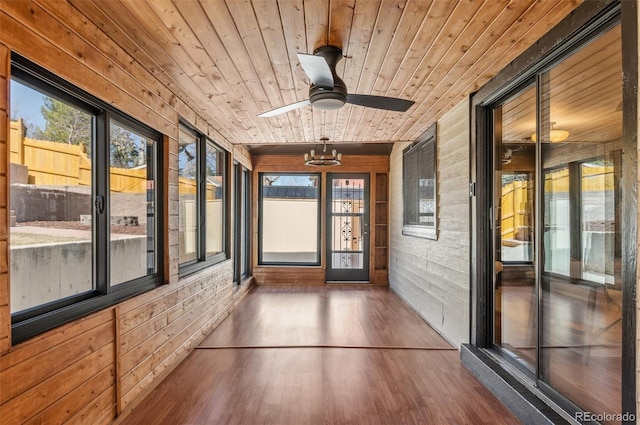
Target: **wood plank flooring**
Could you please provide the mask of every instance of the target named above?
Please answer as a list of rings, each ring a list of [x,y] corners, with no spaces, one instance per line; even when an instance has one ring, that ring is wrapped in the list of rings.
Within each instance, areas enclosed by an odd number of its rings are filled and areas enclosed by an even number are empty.
[[[321,287],[259,286],[252,290],[227,319],[220,324],[184,362],[180,365],[132,412],[122,420],[121,424],[284,424],[518,424],[518,420],[460,364],[458,351],[452,347],[401,300],[387,288],[365,286],[326,286]]]

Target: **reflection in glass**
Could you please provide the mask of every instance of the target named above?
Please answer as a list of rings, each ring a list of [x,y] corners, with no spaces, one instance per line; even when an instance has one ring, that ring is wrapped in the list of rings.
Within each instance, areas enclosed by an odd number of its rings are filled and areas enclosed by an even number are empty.
[[[111,164],[109,177],[110,197],[110,284],[115,285],[156,272],[155,219],[155,166],[153,162],[155,146],[154,141],[146,138],[112,121],[110,128],[110,158]]]
[[[541,330],[541,379],[583,409],[593,412],[621,413],[621,286],[620,267],[621,253],[620,176],[622,161],[622,82],[620,30],[617,26],[559,64],[542,76],[541,157],[545,180],[542,248],[543,256]],[[557,144],[548,136],[553,123],[569,132],[569,138]]]
[[[320,201],[317,174],[261,174],[261,220],[260,239],[261,263],[282,263],[319,264],[319,219],[318,210]]]
[[[9,144],[10,178],[10,225],[9,234],[11,289],[11,312],[15,313],[36,306],[93,290],[92,273],[92,187],[90,151],[93,131],[91,115],[69,104],[11,79],[11,115]]]
[[[240,215],[241,213],[241,257],[241,276],[248,276],[250,269],[250,240],[251,234],[250,230],[251,204],[251,179],[249,170],[243,169],[242,174],[242,198]]]
[[[569,238],[570,236],[569,230],[570,216],[568,188],[569,180],[569,174],[568,167],[564,166],[556,169],[545,172],[544,195],[545,206],[544,207],[544,243],[548,250],[554,253],[553,255],[545,256],[544,271],[569,276],[570,268]]]
[[[179,194],[179,253],[180,263],[195,260],[198,255],[197,248],[198,244],[197,231],[198,233],[197,210],[197,176],[198,172],[197,161],[197,136],[181,125],[179,136],[178,166],[179,184],[178,190]]]
[[[535,277],[533,247],[534,236],[535,176],[535,144],[529,139],[520,137],[524,130],[535,128],[536,110],[535,87],[531,87],[506,102],[494,110],[494,148],[495,178],[496,186],[494,196],[495,220],[494,303],[495,307],[494,334],[494,343],[511,355],[524,367],[533,371],[535,366],[536,330]]]
[[[223,183],[224,175],[224,157],[223,153],[208,141],[206,152],[206,238],[207,256],[214,255],[223,252],[223,247],[224,229],[223,225],[224,215],[223,205],[224,187]]]

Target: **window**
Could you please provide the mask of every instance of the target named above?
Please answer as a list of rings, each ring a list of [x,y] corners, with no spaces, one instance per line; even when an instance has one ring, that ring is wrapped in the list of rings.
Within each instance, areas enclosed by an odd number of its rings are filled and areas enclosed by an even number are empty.
[[[234,250],[234,282],[239,285],[242,279],[248,276],[250,268],[249,264],[250,242],[250,171],[240,164],[235,162],[234,167]]]
[[[154,288],[163,282],[159,261],[162,257],[160,199],[157,192],[161,188],[160,163],[161,135],[15,54],[12,58],[10,156],[10,256],[12,335],[15,343],[81,316]]]
[[[180,125],[178,161],[179,181],[179,252],[180,274],[187,274],[207,266],[227,259],[226,208],[226,153],[203,135],[184,125]]]
[[[320,260],[320,211],[320,190],[319,186],[320,174],[272,174],[260,173],[260,213],[259,264],[307,265],[320,265]]]
[[[428,129],[423,138],[405,149],[403,153],[403,196],[404,216],[403,235],[437,239],[437,225],[436,214],[437,210],[436,199],[436,126],[435,124]]]

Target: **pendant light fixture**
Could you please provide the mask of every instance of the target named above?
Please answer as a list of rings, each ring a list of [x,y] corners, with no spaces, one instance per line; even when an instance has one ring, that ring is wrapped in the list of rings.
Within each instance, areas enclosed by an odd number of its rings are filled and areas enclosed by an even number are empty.
[[[305,164],[311,166],[315,166],[340,165],[341,163],[342,154],[338,153],[336,149],[332,149],[330,157],[327,153],[327,148],[326,144],[329,139],[325,137],[320,139],[323,143],[322,152],[318,155],[315,150],[316,149],[311,149],[309,153],[305,153],[304,156]]]
[[[550,122],[549,141],[553,143],[561,142],[565,140],[569,137],[569,131],[565,130],[554,129],[555,122]],[[537,137],[536,133],[532,133],[531,139],[535,142],[537,141]]]

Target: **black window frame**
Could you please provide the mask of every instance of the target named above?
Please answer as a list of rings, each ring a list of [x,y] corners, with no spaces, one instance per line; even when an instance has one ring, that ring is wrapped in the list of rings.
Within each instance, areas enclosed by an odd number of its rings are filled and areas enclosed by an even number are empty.
[[[230,205],[229,198],[229,167],[228,162],[230,157],[227,151],[184,120],[180,119],[178,125],[196,137],[196,159],[197,163],[196,180],[197,189],[196,191],[197,241],[196,258],[179,264],[179,277],[181,278],[229,259],[230,234],[229,230],[229,220],[230,214],[228,210]],[[208,146],[212,147],[223,155],[220,163],[222,170],[221,174],[223,178],[222,189],[222,215],[221,240],[223,245],[221,252],[211,255],[207,255],[206,238],[207,223],[206,216],[206,158]]]
[[[402,234],[404,235],[437,240],[437,227],[438,223],[437,214],[438,207],[437,200],[437,125],[435,122],[419,139],[403,150],[403,221]],[[433,175],[432,199],[433,203],[433,224],[420,224],[420,187],[419,183],[420,172],[426,172]],[[418,171],[418,175],[412,175],[411,163],[416,163],[414,168]],[[428,169],[429,164],[432,164],[432,170]]]
[[[250,248],[251,236],[250,232],[251,206],[250,190],[251,184],[251,172],[244,166],[235,160],[233,165],[234,183],[234,213],[233,217],[234,227],[234,246],[233,250],[234,260],[234,276],[233,280],[236,285],[240,285],[245,278],[249,276],[250,272]]]
[[[258,208],[259,212],[258,217],[258,265],[263,266],[279,266],[302,267],[312,267],[321,265],[322,257],[322,233],[321,229],[322,223],[322,173],[316,172],[309,173],[305,172],[260,172],[258,175]],[[273,261],[263,261],[263,233],[262,229],[264,228],[263,217],[264,208],[263,203],[263,177],[266,175],[293,176],[316,176],[317,180],[317,226],[316,230],[317,234],[317,261],[313,262],[295,262]]]
[[[11,79],[51,97],[64,101],[93,116],[92,159],[92,215],[94,223],[92,241],[92,279],[95,289],[42,304],[11,314],[11,328],[12,344],[16,344],[64,324],[109,307],[135,296],[152,290],[165,283],[164,270],[164,245],[163,218],[164,202],[161,189],[164,185],[163,166],[163,134],[140,122],[49,71],[12,51],[11,56]],[[109,258],[110,244],[110,190],[109,186],[110,160],[110,124],[112,120],[155,142],[154,156],[155,246],[155,272],[111,287]],[[95,202],[100,197],[104,202],[105,208],[98,213]]]

